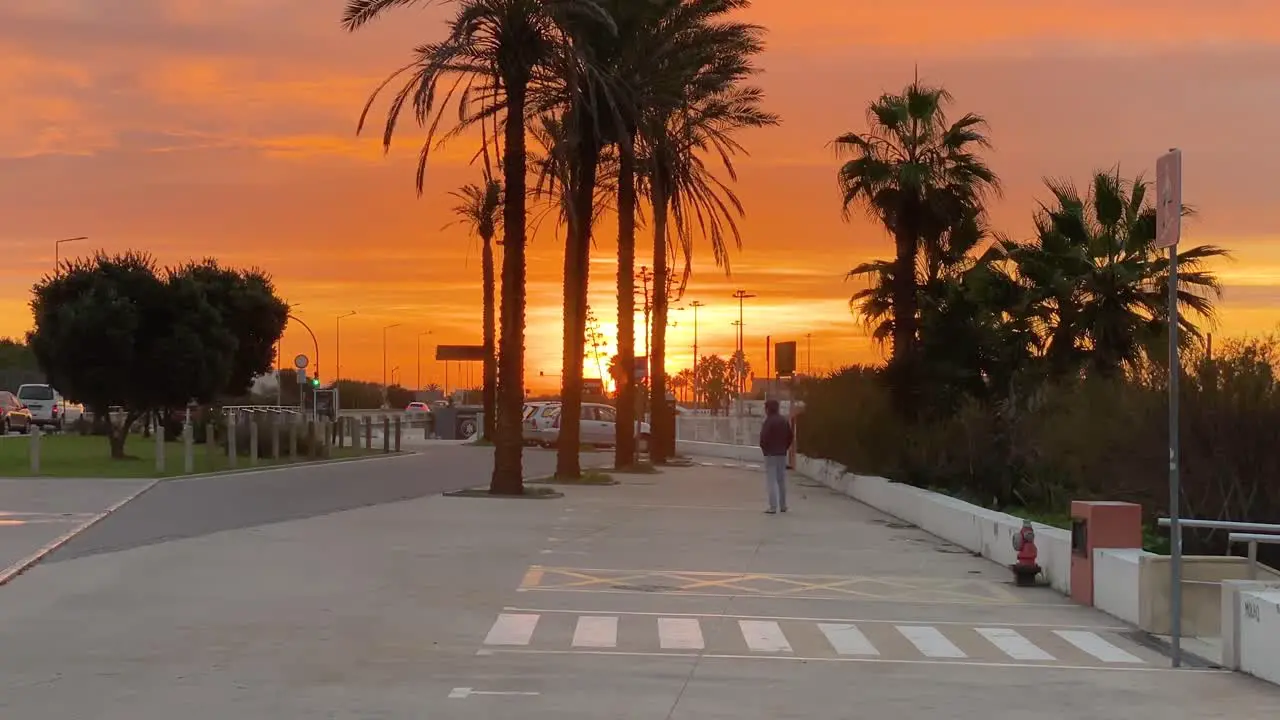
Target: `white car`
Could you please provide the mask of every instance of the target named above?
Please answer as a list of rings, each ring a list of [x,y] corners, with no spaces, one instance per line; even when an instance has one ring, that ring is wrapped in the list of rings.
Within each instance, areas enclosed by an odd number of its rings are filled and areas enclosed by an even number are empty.
[[[73,423],[83,415],[83,409],[80,405],[66,402],[60,393],[47,384],[25,384],[18,387],[17,397],[31,412],[33,425],[60,430],[68,423]]]
[[[525,444],[536,445],[544,443],[540,433],[549,429],[559,412],[560,403],[556,401],[536,401],[525,403],[523,407],[522,424],[522,434]]]
[[[616,443],[617,410],[611,406],[593,403],[583,403],[579,439],[582,444],[603,447],[613,447]],[[542,415],[551,417],[550,427],[539,428],[532,433],[536,438],[537,443],[545,447],[552,447],[558,444],[560,432],[560,403],[543,409]],[[636,422],[636,433],[640,449],[646,451],[651,430],[648,423]]]

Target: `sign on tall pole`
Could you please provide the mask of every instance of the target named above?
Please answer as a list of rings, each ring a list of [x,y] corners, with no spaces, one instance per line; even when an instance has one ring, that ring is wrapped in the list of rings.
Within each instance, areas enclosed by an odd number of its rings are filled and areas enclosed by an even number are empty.
[[[1174,148],[1156,160],[1156,248],[1169,250],[1168,320],[1169,324],[1169,509],[1171,544],[1171,632],[1172,666],[1176,668],[1181,665],[1182,566],[1182,540],[1180,524],[1179,429],[1179,388],[1180,360],[1178,344],[1178,267],[1177,246],[1180,239],[1182,210],[1181,185],[1181,152]]]

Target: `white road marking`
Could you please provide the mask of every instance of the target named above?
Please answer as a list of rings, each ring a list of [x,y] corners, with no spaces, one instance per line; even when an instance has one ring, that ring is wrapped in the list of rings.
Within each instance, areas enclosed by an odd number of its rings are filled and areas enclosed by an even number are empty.
[[[578,619],[572,643],[574,647],[607,648],[617,647],[618,618],[611,616],[582,616]]]
[[[692,618],[664,618],[658,618],[660,646],[665,649],[685,649],[700,650],[704,649],[705,645],[699,621]]]
[[[504,613],[498,617],[484,641],[485,645],[524,646],[529,645],[540,616],[536,614],[508,614]]]
[[[819,623],[818,627],[839,655],[855,655],[878,656],[880,653],[868,639],[855,625],[847,624]]]
[[[966,654],[949,640],[936,628],[929,626],[919,626],[899,625],[894,627],[925,656],[931,658],[967,658]]]
[[[1143,660],[1132,654],[1112,644],[1093,632],[1070,630],[1056,630],[1054,633],[1079,649],[1104,662],[1115,663],[1145,664]]]
[[[906,622],[902,619],[894,620],[800,616],[750,615],[714,613],[670,613],[635,611],[562,609],[507,606],[502,609],[507,612],[521,612],[551,614],[597,614],[645,617],[709,617],[733,619],[746,619],[843,624],[894,624]],[[1003,627],[1046,628],[1088,630],[1101,632],[1110,631],[1123,631],[1130,628],[1122,626],[1079,625],[1071,624],[1039,623],[1004,623]],[[933,625],[973,627],[972,621],[931,621]],[[1067,610],[1074,607],[1088,609],[1081,606],[1066,606]]]
[[[471,696],[539,696],[540,692],[516,691],[479,691],[472,688],[464,687],[452,689],[448,697],[451,699],[465,699]]]
[[[976,631],[1013,660],[1039,661],[1055,661],[1055,657],[1040,648],[1015,630],[1008,628],[975,628]]]
[[[1230,671],[1217,669],[1156,667],[1145,665],[1140,667],[1128,666],[1033,664],[1009,662],[974,661],[958,662],[951,660],[905,659],[874,657],[809,657],[792,655],[766,654],[744,655],[740,654],[704,653],[695,657],[705,660],[783,661],[809,663],[825,662],[832,663],[875,663],[905,665],[937,665],[992,668],[1015,670],[1058,671],[1178,673],[1183,674],[1229,674]],[[643,651],[511,649],[478,650],[476,655],[516,654],[533,655],[590,655],[620,657],[641,657],[694,658],[690,653]]]
[[[792,648],[777,622],[766,621],[740,620],[738,624],[749,649],[756,652],[792,652]]]

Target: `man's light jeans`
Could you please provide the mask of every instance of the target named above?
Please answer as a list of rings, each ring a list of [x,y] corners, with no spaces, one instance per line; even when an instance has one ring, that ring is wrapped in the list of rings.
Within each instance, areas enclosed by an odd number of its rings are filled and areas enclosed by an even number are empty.
[[[777,456],[765,456],[766,484],[769,510],[774,511],[780,509],[784,511],[787,509],[786,490],[786,474],[787,458],[784,454]]]

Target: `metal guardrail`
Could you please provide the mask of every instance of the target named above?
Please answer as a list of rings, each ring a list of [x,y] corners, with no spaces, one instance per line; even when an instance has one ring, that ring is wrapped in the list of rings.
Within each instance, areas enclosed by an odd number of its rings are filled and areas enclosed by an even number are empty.
[[[1280,534],[1280,524],[1254,523],[1244,522],[1188,519],[1179,519],[1178,523],[1180,527],[1185,528],[1218,529],[1245,532],[1275,534]],[[1170,527],[1171,523],[1170,518],[1158,518],[1159,527]]]
[[[1258,543],[1269,544],[1280,544],[1280,524],[1276,524],[1210,520],[1180,519],[1178,525],[1183,528],[1215,529],[1233,531],[1228,533],[1228,546],[1239,543],[1248,543],[1247,555],[1249,580],[1257,580],[1257,547]],[[1171,523],[1170,518],[1158,518],[1159,527],[1170,527]]]
[[[1257,547],[1259,543],[1266,544],[1280,544],[1280,535],[1260,533],[1229,533],[1228,544],[1247,543],[1247,551],[1249,580],[1257,580]]]

